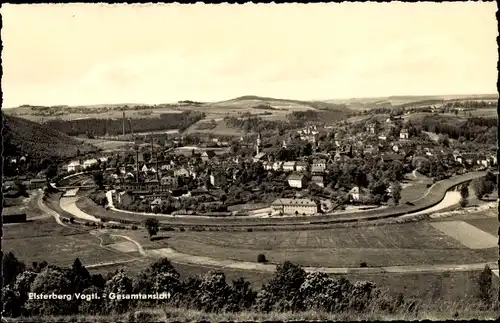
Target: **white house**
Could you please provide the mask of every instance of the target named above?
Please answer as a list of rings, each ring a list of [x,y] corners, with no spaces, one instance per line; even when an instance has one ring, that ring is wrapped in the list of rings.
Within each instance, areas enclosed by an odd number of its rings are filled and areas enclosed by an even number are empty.
[[[408,129],[402,129],[400,132],[400,139],[408,139],[409,137],[409,133]]]
[[[142,172],[148,172],[149,168],[148,170],[147,164],[146,166],[145,163],[141,169]]]
[[[84,162],[83,167],[84,169],[94,166],[99,163],[98,162],[97,159],[89,159]]]
[[[278,212],[284,214],[291,215],[295,214],[296,215],[311,215],[319,212],[319,208],[317,204],[313,201],[309,199],[289,199],[284,198],[275,200],[272,204],[271,207],[274,212]]]
[[[266,156],[267,156],[266,153],[262,152],[261,152],[257,154],[253,157],[253,162],[263,161]]]
[[[80,161],[71,161],[67,167],[67,171],[70,172],[76,172],[80,171],[81,167]]]
[[[355,186],[349,191],[348,195],[350,196],[351,200],[356,202],[361,200],[366,197],[369,193],[367,189],[361,188],[357,186]]]
[[[283,170],[286,172],[290,172],[295,170],[295,166],[296,162],[294,161],[287,161],[289,162],[284,162],[283,166]]]
[[[287,180],[290,187],[299,188],[303,188],[306,182],[305,177],[304,175],[298,174],[293,174],[289,176]]]
[[[282,169],[283,165],[283,162],[279,161],[277,163],[276,161],[273,165],[273,170],[277,171]]]

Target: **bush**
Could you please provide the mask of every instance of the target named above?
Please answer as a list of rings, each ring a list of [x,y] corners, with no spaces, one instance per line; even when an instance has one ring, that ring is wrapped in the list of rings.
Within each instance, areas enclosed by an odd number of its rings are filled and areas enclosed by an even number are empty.
[[[251,228],[247,228],[247,232],[253,232],[253,229]]]
[[[361,262],[359,266],[362,268],[364,268],[368,267],[367,262],[363,261],[364,262]]]
[[[186,231],[185,230],[184,227],[179,227],[179,231],[182,232]]]
[[[138,227],[136,225],[132,225],[131,228],[133,230],[138,230]]]
[[[70,217],[69,220],[70,223],[74,223],[74,219],[75,221],[74,217]]]
[[[264,254],[259,254],[257,257],[257,262],[260,263],[266,263],[267,261],[267,260]]]

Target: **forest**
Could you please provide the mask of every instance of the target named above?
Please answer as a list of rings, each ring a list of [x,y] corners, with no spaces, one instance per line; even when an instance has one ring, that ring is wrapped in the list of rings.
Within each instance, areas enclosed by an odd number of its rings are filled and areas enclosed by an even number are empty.
[[[104,119],[88,118],[90,119],[68,120],[50,120],[44,123],[44,125],[68,135],[72,136],[85,135],[92,136],[119,135],[123,133],[123,119]],[[134,119],[132,122],[133,132],[135,133],[151,131],[177,129],[182,131],[198,121],[204,118],[204,113],[195,111],[187,111],[180,113],[162,113],[156,118],[146,118]],[[130,127],[127,121],[125,128],[127,133],[130,133]]]

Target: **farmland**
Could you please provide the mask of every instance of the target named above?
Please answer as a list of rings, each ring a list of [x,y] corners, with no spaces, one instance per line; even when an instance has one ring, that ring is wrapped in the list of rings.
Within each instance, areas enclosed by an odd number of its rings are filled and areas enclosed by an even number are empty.
[[[4,225],[4,234],[2,243],[4,252],[13,251],[18,258],[29,264],[35,261],[39,262],[44,260],[50,263],[63,266],[68,266],[78,257],[83,263],[92,264],[100,262],[104,262],[124,260],[133,258],[134,253],[126,254],[100,247],[100,239],[90,234],[85,230],[64,227],[57,225],[53,219],[49,219],[13,225]],[[116,241],[110,240],[109,243],[113,243]]]
[[[287,260],[306,266],[325,267],[358,267],[361,262],[366,261],[371,267],[400,265],[461,263],[466,258],[468,263],[490,261],[495,257],[494,249],[490,252],[483,250],[477,253],[437,230],[427,223],[407,223],[400,224],[351,228],[299,231],[253,232],[166,232],[163,239],[153,242],[146,242],[144,234],[137,230],[128,234],[141,243],[145,242],[144,249],[155,249],[167,246],[185,254],[200,255],[213,258],[255,262],[258,253],[265,253],[269,261],[277,263]]]

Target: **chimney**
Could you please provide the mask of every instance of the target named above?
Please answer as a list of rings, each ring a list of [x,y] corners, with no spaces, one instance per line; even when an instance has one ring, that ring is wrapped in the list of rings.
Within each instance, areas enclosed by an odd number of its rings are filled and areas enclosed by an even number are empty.
[[[139,165],[138,161],[139,155],[138,147],[137,146],[135,147],[136,151],[136,182],[139,183]]]
[[[125,136],[125,121],[126,123],[125,117],[125,113],[123,110],[123,118],[122,122],[123,120],[122,124],[123,136]]]

